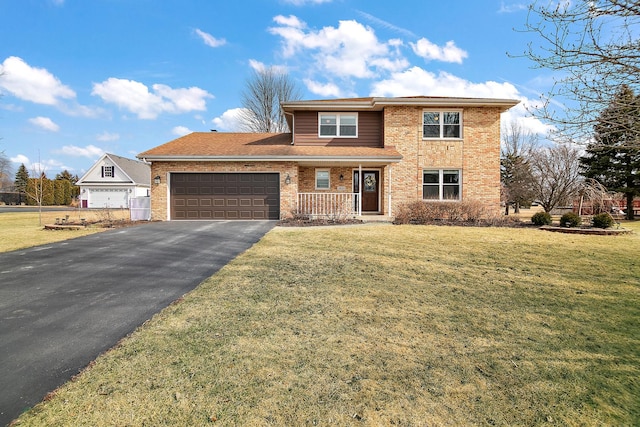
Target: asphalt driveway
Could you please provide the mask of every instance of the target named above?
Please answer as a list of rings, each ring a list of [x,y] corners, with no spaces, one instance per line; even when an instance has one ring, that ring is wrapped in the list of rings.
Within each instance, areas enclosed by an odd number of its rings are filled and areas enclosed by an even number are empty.
[[[98,356],[159,311],[192,289],[258,240],[275,225],[275,221],[216,221],[208,222],[182,221],[151,223],[133,227],[112,230],[63,242],[0,254],[0,425],[5,425],[25,410],[42,400],[48,393],[64,383]]]

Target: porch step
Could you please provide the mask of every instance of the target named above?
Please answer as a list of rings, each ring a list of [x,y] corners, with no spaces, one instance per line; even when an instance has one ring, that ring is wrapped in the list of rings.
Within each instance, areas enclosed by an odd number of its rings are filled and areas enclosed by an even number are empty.
[[[361,216],[356,216],[356,219],[362,220],[364,222],[392,222],[394,218],[389,216],[383,215],[359,215]]]

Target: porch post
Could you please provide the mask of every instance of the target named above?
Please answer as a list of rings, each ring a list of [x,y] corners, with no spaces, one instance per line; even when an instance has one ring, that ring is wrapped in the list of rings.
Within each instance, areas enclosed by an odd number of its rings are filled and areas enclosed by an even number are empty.
[[[358,196],[358,215],[361,216],[362,214],[362,186],[363,182],[362,173],[362,166],[363,165],[359,164],[359,172],[358,177],[359,181],[358,186],[359,191]]]
[[[387,216],[391,216],[392,196],[391,190],[392,188],[391,182],[392,178],[392,165],[390,164],[387,166],[388,170],[388,207]]]

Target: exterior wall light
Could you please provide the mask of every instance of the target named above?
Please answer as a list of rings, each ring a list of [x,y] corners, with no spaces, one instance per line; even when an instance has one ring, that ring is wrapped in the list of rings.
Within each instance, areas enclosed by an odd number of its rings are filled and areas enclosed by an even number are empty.
[[[161,181],[161,179],[160,175],[156,175],[154,179],[154,183],[157,185],[159,185]]]
[[[287,172],[287,174],[284,181],[286,185],[289,185],[291,182],[291,178],[289,174]]]

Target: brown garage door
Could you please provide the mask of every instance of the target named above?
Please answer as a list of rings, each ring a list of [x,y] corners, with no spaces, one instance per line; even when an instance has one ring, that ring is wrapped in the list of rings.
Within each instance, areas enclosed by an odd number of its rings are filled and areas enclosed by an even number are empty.
[[[178,220],[213,219],[263,220],[268,219],[279,219],[280,214],[279,187],[279,175],[274,173],[172,173],[171,178],[171,219]]]

